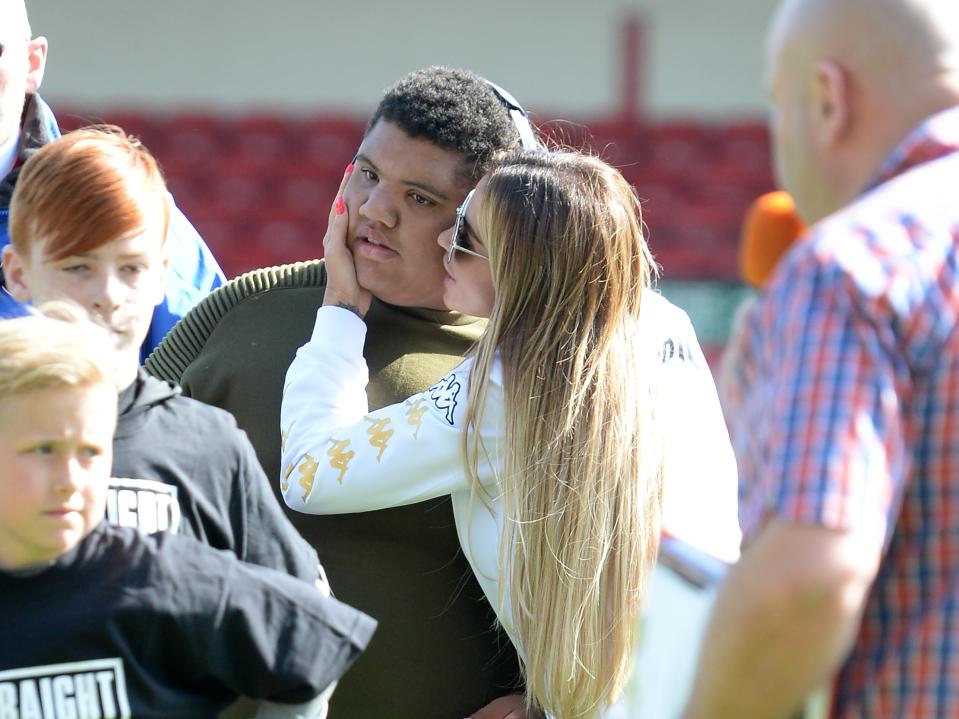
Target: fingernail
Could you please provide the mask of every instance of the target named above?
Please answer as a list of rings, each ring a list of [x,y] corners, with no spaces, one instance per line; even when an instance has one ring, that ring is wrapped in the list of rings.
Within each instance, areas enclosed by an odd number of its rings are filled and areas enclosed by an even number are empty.
[[[354,169],[354,165],[352,162],[346,166],[345,175],[348,175],[352,173]]]
[[[344,201],[342,195],[337,197],[335,205],[335,210],[337,215],[342,215],[345,211],[345,206]]]

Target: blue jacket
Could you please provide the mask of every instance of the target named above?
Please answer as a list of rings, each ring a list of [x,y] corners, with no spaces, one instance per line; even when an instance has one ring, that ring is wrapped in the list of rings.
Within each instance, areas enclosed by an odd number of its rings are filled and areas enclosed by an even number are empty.
[[[166,242],[169,256],[166,296],[155,309],[151,326],[141,349],[141,359],[145,359],[160,342],[173,325],[208,293],[222,284],[225,278],[213,254],[187,218],[173,205]],[[19,171],[19,167],[38,149],[59,137],[60,131],[53,113],[38,95],[28,95],[25,107],[18,156],[18,166],[0,182],[0,249],[9,243],[8,219],[10,201]],[[4,316],[9,314],[9,304],[14,301],[5,292],[0,302],[5,309]]]

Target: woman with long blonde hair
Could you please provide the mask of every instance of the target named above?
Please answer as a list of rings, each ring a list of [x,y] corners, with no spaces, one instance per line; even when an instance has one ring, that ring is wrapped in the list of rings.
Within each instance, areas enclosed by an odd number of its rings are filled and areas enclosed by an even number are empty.
[[[639,202],[619,172],[597,158],[569,152],[515,152],[503,158],[462,203],[453,228],[438,237],[446,253],[445,303],[452,309],[489,318],[488,328],[469,357],[426,392],[368,414],[363,317],[373,298],[357,284],[347,240],[343,197],[338,197],[325,243],[328,285],[311,341],[301,348],[288,372],[281,417],[284,440],[282,490],[288,505],[298,511],[327,514],[374,510],[451,494],[462,548],[522,659],[529,703],[558,718],[598,717],[616,701],[630,674],[636,621],[659,541],[663,453],[657,425],[654,389],[664,361],[651,335],[671,306],[648,288],[655,269],[644,238]]]

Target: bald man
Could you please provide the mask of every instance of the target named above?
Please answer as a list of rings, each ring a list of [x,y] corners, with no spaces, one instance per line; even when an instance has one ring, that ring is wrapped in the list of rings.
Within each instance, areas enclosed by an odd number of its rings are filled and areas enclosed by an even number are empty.
[[[778,266],[753,318],[744,360],[749,389],[733,433],[740,465],[740,516],[746,540],[742,558],[720,589],[685,718],[774,718],[792,716],[818,686],[829,687],[825,713],[834,718],[907,719],[959,717],[959,149],[959,4],[954,0],[787,0],[778,8],[769,38],[768,84],[775,109],[772,126],[779,179],[810,228]]]
[[[58,138],[60,134],[58,124],[51,110],[37,94],[45,73],[48,45],[46,37],[32,35],[24,0],[0,0],[0,250],[9,243],[8,224],[9,206],[22,164],[41,147]],[[177,321],[212,290],[221,285],[225,278],[211,251],[184,215],[174,206],[171,213],[166,245],[169,259],[165,297],[155,308],[149,331],[141,348],[141,359],[145,359]],[[6,291],[3,273],[0,268],[0,301],[9,307],[14,301]]]

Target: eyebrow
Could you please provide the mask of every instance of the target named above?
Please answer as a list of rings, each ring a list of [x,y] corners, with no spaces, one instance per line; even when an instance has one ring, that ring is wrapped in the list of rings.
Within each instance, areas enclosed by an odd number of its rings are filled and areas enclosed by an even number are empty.
[[[409,187],[420,189],[431,194],[444,201],[449,201],[449,196],[428,184],[412,180],[402,180],[401,182]],[[361,161],[368,165],[379,174],[380,170],[377,166],[369,157],[362,153],[357,153],[356,157],[356,161]]]

